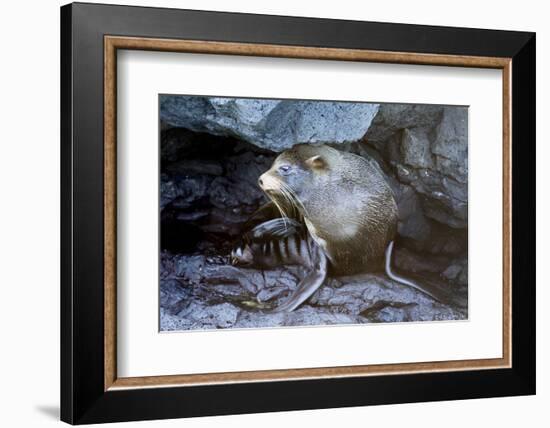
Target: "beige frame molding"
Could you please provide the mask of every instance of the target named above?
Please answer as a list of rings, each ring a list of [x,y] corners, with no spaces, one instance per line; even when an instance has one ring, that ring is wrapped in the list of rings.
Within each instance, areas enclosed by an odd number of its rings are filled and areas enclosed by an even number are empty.
[[[448,55],[294,46],[204,41],[160,39],[112,36],[104,36],[104,390],[152,387],[187,386],[210,384],[292,380],[319,378],[358,377],[364,376],[506,368],[511,368],[511,338],[512,333],[511,304],[511,192],[512,176],[511,153],[511,94],[512,62],[511,58]],[[116,109],[117,49],[273,57],[429,65],[471,67],[501,69],[503,84],[503,318],[502,328],[503,340],[502,358],[412,363],[253,371],[121,378],[117,377],[116,338],[116,190]]]

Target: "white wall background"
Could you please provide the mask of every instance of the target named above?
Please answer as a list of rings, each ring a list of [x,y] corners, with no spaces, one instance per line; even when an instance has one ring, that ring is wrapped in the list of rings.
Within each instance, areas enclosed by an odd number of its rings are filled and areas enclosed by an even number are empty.
[[[0,419],[6,427],[40,427],[58,425],[59,385],[59,59],[59,0],[5,1],[0,8],[0,27],[2,44],[0,75],[0,262]],[[537,147],[538,202],[537,206],[538,322],[538,396],[324,410],[165,421],[145,422],[140,426],[179,427],[223,427],[338,426],[355,426],[460,427],[487,425],[503,428],[526,425],[541,426],[550,419],[545,405],[550,404],[549,340],[550,313],[544,305],[550,298],[548,287],[550,274],[544,269],[550,256],[550,251],[545,247],[550,234],[549,224],[550,206],[546,184],[550,184],[550,171],[545,162],[550,157],[549,132],[545,126],[548,116],[549,74],[550,29],[547,22],[548,14],[544,2],[534,0],[481,2],[477,0],[466,0],[444,4],[439,1],[423,1],[360,2],[356,0],[314,1],[279,0],[268,2],[237,0],[167,0],[119,1],[127,4],[348,19],[536,31],[538,48]]]

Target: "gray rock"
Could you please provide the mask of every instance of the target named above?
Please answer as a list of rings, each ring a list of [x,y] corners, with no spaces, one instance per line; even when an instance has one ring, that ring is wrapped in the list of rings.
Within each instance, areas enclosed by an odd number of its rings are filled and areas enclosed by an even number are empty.
[[[176,203],[179,209],[189,208],[195,205],[195,202],[206,196],[211,180],[210,178],[204,175],[188,177],[171,177],[162,173],[160,184],[160,206],[162,208],[171,203]]]
[[[464,319],[468,315],[463,305],[457,304],[466,291],[462,289],[452,289],[443,283],[436,286],[446,288],[449,296],[446,303],[436,302],[421,292],[393,281],[380,274],[368,274],[331,278],[303,305],[291,313],[275,313],[268,311],[282,302],[292,293],[304,272],[300,267],[285,267],[262,271],[229,266],[222,258],[198,256],[173,256],[164,251],[161,258],[161,270],[178,278],[161,280],[161,330],[239,328],[255,328],[308,325],[354,324],[374,322],[395,322],[452,319]],[[426,284],[431,293],[436,290],[431,282]]]
[[[213,304],[205,304],[197,302],[194,302],[177,314],[177,317],[185,320],[184,325],[187,325],[189,329],[210,329],[229,328],[234,326],[240,311],[237,307],[229,303]],[[163,325],[161,316],[161,329]]]
[[[402,163],[411,167],[419,169],[424,169],[432,167],[433,163],[432,158],[432,154],[430,150],[430,142],[427,134],[425,130],[420,128],[413,128],[409,130],[407,128],[403,130],[400,150],[401,148]]]
[[[399,193],[395,192],[399,215],[398,232],[400,236],[422,242],[429,238],[431,234],[431,224],[425,217],[420,199],[418,195],[410,185],[399,184]]]
[[[229,98],[215,98],[192,96],[162,96],[160,103],[160,116],[162,121],[172,126],[185,128],[197,132],[207,132],[215,135],[235,137],[251,143],[261,148],[279,152],[299,143],[341,143],[359,140],[365,134],[378,110],[378,104],[335,102],[322,102],[283,100],[264,100]]]
[[[468,265],[466,257],[465,259],[459,259],[455,260],[453,264],[449,265],[447,269],[441,275],[451,281],[463,286],[467,286],[468,280]]]
[[[166,169],[167,171],[173,174],[182,176],[197,175],[209,175],[218,176],[223,174],[223,168],[220,162],[209,160],[185,159],[169,164]]]
[[[468,112],[467,108],[453,107],[455,108],[445,108],[442,119],[437,128],[436,132],[436,136],[431,149],[433,154],[437,156],[439,172],[451,177],[460,183],[467,183],[468,163],[468,124],[467,122]]]
[[[191,294],[191,290],[179,281],[174,279],[160,280],[160,306],[164,308],[172,314],[176,313],[180,311],[189,304],[189,298]]]
[[[161,265],[167,266],[168,262],[172,267],[174,276],[192,285],[199,284],[201,279],[203,276],[203,269],[207,262],[207,258],[202,255],[195,255],[191,256],[181,255],[177,255],[171,261],[169,255],[163,253]]]
[[[428,127],[430,128],[439,123],[443,112],[443,107],[430,105],[394,104],[381,104],[378,113],[372,123],[366,135],[369,142],[380,147],[384,145],[386,141],[396,133],[406,129]]]
[[[276,298],[280,297],[283,293],[287,292],[289,288],[284,286],[276,286],[274,287],[268,287],[261,290],[256,296],[257,300],[261,303],[267,302]]]
[[[408,185],[421,197],[422,215],[454,228],[467,228],[468,208],[467,200],[468,194],[468,168],[467,107],[417,106],[395,105],[385,104],[381,106],[366,135],[365,142],[378,150],[388,164],[392,166],[394,174],[401,183]],[[421,234],[415,234],[413,228],[399,230],[415,240]],[[413,223],[419,223],[418,213]],[[401,221],[406,223],[408,219],[401,217]]]
[[[340,313],[329,308],[321,308],[305,305],[292,312],[284,314],[285,315],[282,323],[283,326],[312,325],[322,325],[345,324],[358,324],[364,322],[361,318],[352,314]]]
[[[450,265],[442,274],[443,276],[450,280],[454,280],[458,277],[462,270],[462,267],[459,265]]]
[[[419,254],[405,248],[397,248],[395,252],[393,261],[396,268],[409,273],[436,273],[444,271],[450,262],[447,257],[440,255],[436,255],[430,254],[428,258],[425,254]]]

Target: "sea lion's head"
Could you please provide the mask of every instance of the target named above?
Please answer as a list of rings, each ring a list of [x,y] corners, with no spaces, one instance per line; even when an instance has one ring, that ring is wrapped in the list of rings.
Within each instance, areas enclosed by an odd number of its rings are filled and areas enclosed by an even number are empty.
[[[283,152],[276,158],[270,169],[259,177],[258,182],[260,187],[279,208],[285,216],[287,209],[296,209],[303,212],[303,206],[313,189],[318,189],[322,182],[328,178],[331,166],[339,155],[338,151],[326,145],[320,145],[298,144],[291,149]]]

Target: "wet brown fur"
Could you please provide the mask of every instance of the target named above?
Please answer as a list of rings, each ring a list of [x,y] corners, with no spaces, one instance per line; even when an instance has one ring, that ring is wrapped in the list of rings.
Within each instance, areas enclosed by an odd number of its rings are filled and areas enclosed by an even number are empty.
[[[397,206],[391,189],[379,168],[374,162],[354,154],[340,151],[326,145],[314,145],[300,144],[280,154],[267,172],[262,175],[263,189],[271,199],[276,201],[289,216],[295,216],[292,211],[298,211],[313,238],[326,254],[331,266],[331,273],[338,275],[346,275],[377,270],[383,266],[384,254],[389,242],[393,240],[397,227]],[[292,183],[297,201],[289,203],[288,198],[281,197],[281,187],[286,179],[277,172],[281,164],[291,164],[304,170],[303,180]]]

